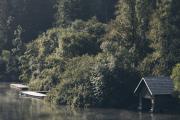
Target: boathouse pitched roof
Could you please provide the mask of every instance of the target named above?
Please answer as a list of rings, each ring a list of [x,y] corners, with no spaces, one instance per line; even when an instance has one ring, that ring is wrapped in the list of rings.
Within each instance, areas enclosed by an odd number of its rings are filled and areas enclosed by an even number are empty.
[[[173,85],[173,81],[168,77],[144,77],[144,79],[143,77],[137,86],[134,92],[135,93],[137,93],[138,90],[143,82],[144,82],[149,91],[151,95],[165,95],[172,94],[174,88]]]

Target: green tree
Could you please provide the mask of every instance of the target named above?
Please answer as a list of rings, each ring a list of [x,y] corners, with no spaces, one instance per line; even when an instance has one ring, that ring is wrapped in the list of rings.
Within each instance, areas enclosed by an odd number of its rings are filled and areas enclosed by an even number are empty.
[[[85,54],[94,55],[101,51],[100,49],[100,45],[101,43],[100,39],[106,32],[106,25],[99,22],[95,19],[92,19],[86,22],[79,20],[77,20],[74,22],[72,24],[69,28],[65,29],[62,29],[61,33],[59,35],[59,48],[57,49],[60,55],[71,58],[74,57],[80,56]]]
[[[175,89],[179,94],[180,92],[180,71],[179,73],[180,69],[180,64],[175,64],[177,65],[173,68],[172,75],[171,76],[174,82]]]
[[[120,0],[118,4],[117,16],[115,20],[110,24],[109,25],[107,34],[103,37],[103,41],[101,45],[101,49],[105,52],[109,52],[114,55],[117,59],[119,55],[120,57],[122,53],[123,52],[127,51],[125,56],[123,57],[130,55],[132,56],[131,59],[127,58],[128,59],[124,59],[124,61],[131,61],[129,65],[130,66],[135,69],[135,66],[137,66],[140,59],[139,56],[140,53],[140,49],[138,45],[138,37],[139,39],[137,32],[137,20],[135,8],[135,1],[127,0]],[[122,62],[119,59],[120,63]]]
[[[133,91],[136,84],[134,83],[137,83],[136,78],[138,78],[137,75],[132,72],[129,72],[126,70],[118,68],[116,70],[116,66],[114,66],[114,62],[115,62],[112,56],[105,53],[102,54],[100,54],[95,57],[84,55],[86,56],[77,57],[70,60],[65,67],[65,70],[61,78],[61,82],[52,90],[48,96],[48,100],[53,103],[58,104],[66,104],[70,105],[74,107],[91,107],[96,106],[103,107],[116,107],[122,105],[131,95],[132,91]],[[134,78],[134,82],[130,82],[132,78]]]
[[[5,57],[4,53],[7,52],[3,50],[6,49],[7,41],[7,23],[8,9],[7,0],[3,0],[1,1],[0,2],[0,70],[1,68],[0,73],[0,79],[3,79],[4,75],[5,77],[6,71],[6,65],[7,61],[5,61],[9,58],[5,58]]]
[[[1,67],[0,72],[0,80],[5,80],[3,81],[8,80],[6,78],[7,72],[6,67],[7,69],[7,64],[10,58],[10,51],[4,50],[3,50],[0,56],[0,69]]]
[[[150,41],[150,46],[153,50],[153,52],[146,57],[148,58],[145,58],[143,64],[141,65],[144,65],[144,69],[146,72],[146,74],[156,75],[160,75],[164,74],[165,75],[169,75],[173,65],[177,63],[179,60],[179,48],[176,46],[179,46],[179,41],[178,43],[179,36],[177,36],[179,27],[175,25],[178,17],[173,18],[175,17],[173,16],[179,16],[179,14],[175,12],[174,13],[174,9],[178,6],[178,2],[171,0],[159,0],[161,1],[156,1],[156,7],[152,14],[150,18],[150,22],[148,34],[148,38]],[[176,10],[178,11],[178,7]]]
[[[96,16],[98,20],[102,21],[103,22],[107,22],[114,17],[115,5],[117,1],[117,0],[81,0],[57,0],[56,9],[57,9],[56,18],[56,24],[62,26],[69,24],[77,19],[86,20],[90,19],[91,17]]]
[[[1,1],[0,2],[0,54],[2,51],[4,47],[5,49],[5,47],[7,40],[7,21],[8,11],[7,0],[3,0]]]
[[[36,83],[32,80],[36,80],[37,83],[40,82],[42,83],[43,80],[48,79],[46,73],[49,74],[51,73],[54,74],[53,71],[58,70],[59,72],[63,71],[63,65],[65,60],[67,61],[68,59],[86,54],[93,55],[97,54],[100,50],[100,43],[99,38],[105,34],[105,25],[100,23],[95,20],[90,20],[89,22],[77,21],[76,21],[68,28],[54,28],[49,30],[41,35],[35,40],[31,43],[27,44],[25,53],[20,58],[21,65],[20,66],[21,70],[21,74],[20,79],[26,82],[31,83],[31,79],[34,86]],[[57,79],[54,81],[58,81]],[[38,86],[32,88],[34,88],[34,89]],[[60,70],[58,68],[59,66]],[[60,72],[59,75],[61,74]]]
[[[15,39],[12,40],[12,44],[14,48],[12,49],[11,50],[10,56],[9,60],[7,64],[7,74],[8,78],[12,81],[18,81],[19,79],[19,68],[20,56],[23,55],[24,48],[24,44],[23,44],[21,36],[23,31],[24,30],[20,27],[22,26],[18,26],[15,32],[14,33]]]
[[[138,39],[137,43],[138,42],[137,46],[139,50],[140,54],[139,58],[140,57],[142,60],[145,56],[146,57],[147,54],[152,52],[152,49],[150,49],[149,44],[150,44],[149,39],[147,35],[147,33],[149,29],[150,20],[150,16],[151,16],[153,11],[155,8],[155,1],[153,0],[136,0],[136,5],[135,9],[136,8],[137,24],[137,33],[139,37],[136,39]]]
[[[54,3],[54,0],[14,0],[8,0],[9,14],[9,36],[10,42],[15,37],[13,34],[19,24],[24,30],[22,34],[22,38],[23,42],[28,42],[35,38],[41,33],[45,31],[49,28],[52,27],[52,24],[54,20],[54,17],[55,11],[53,7]]]
[[[20,79],[25,82],[29,83],[32,80],[38,78],[38,75],[44,70],[42,69],[48,68],[50,69],[52,65],[49,65],[53,63],[53,60],[52,63],[50,63],[46,60],[49,56],[55,52],[57,47],[58,47],[58,35],[61,30],[62,29],[51,29],[39,36],[37,39],[30,43],[26,45],[26,49],[24,53],[20,58],[20,68],[21,72]],[[46,66],[47,61],[48,63]],[[57,54],[53,55],[56,56],[56,55]]]
[[[56,104],[66,104],[78,107],[92,106],[93,104],[93,92],[90,81],[88,80],[90,79],[91,65],[93,65],[93,58],[92,58],[88,56],[81,56],[83,57],[74,58],[68,62],[67,66],[66,64],[66,69],[62,76],[62,78],[60,84],[50,93],[49,98],[50,101],[55,103]]]
[[[180,35],[179,37],[180,31],[180,27],[179,23],[180,19],[180,13],[179,15],[180,9],[180,1],[176,0],[172,0],[170,12],[170,27],[171,25],[170,29],[171,39],[168,44],[169,44],[168,51],[168,55],[169,63],[168,63],[171,69],[173,65],[174,66],[175,64],[180,62],[180,50],[179,45],[180,47]]]

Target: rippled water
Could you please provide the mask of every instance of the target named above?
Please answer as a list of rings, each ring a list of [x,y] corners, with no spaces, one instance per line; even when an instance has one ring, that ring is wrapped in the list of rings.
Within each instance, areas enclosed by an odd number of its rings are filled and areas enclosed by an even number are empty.
[[[46,103],[42,100],[33,99],[29,98],[23,98],[19,97],[18,93],[15,91],[9,88],[9,84],[4,83],[0,83],[0,120],[180,120],[180,115],[162,114],[157,114],[141,113],[123,110],[111,109],[78,109],[74,110],[70,109],[69,108],[64,106],[58,107],[59,108],[53,106]]]

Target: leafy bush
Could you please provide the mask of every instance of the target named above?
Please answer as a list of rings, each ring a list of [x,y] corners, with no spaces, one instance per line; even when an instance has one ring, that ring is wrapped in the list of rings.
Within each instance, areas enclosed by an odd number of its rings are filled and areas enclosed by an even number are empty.
[[[66,104],[77,107],[90,107],[95,106],[104,107],[108,107],[112,106],[116,107],[121,103],[127,100],[128,97],[131,96],[135,86],[137,83],[138,74],[123,69],[119,69],[114,65],[114,61],[112,56],[104,53],[96,56],[95,57],[85,56],[74,58],[68,62],[66,66],[65,65],[65,70],[61,78],[61,80],[59,84],[49,93],[48,100],[56,104]],[[134,82],[129,83],[134,78]]]
[[[171,76],[174,82],[176,92],[177,91],[180,95],[180,64],[175,64],[177,65],[173,68],[172,75],[173,76]]]
[[[164,72],[164,74],[169,70],[165,70],[165,63],[163,61],[162,57],[159,52],[154,52],[154,53],[147,55],[147,56],[142,62],[139,66],[139,70],[140,70],[143,76],[153,75],[156,76],[162,75]]]
[[[7,64],[9,60],[11,55],[10,51],[6,50],[3,50],[1,55],[3,62],[4,60]]]
[[[93,57],[83,56],[81,57],[73,58],[73,59],[69,61],[65,68],[66,69],[63,74],[61,80],[60,84],[53,90],[51,92],[49,96],[49,100],[57,104],[67,104],[75,106],[89,106],[92,104],[93,92],[90,81],[91,68],[94,63],[94,59]]]
[[[6,70],[6,63],[0,56],[0,81],[4,79],[4,75]]]
[[[67,28],[57,28],[49,30],[45,33],[44,33],[31,43],[27,45],[25,54],[21,58],[21,69],[22,73],[20,77],[25,82],[29,83],[31,89],[36,90],[50,90],[48,97],[49,101],[56,104],[67,104],[76,107],[90,107],[94,106],[109,107],[116,107],[125,101],[126,101],[129,96],[131,96],[136,84],[139,77],[138,74],[133,67],[132,62],[134,62],[134,53],[133,48],[128,49],[120,43],[124,40],[121,38],[120,40],[112,39],[116,36],[104,37],[104,35],[106,32],[106,25],[100,23],[94,19],[86,22],[78,20],[73,23]]]
[[[105,33],[105,25],[101,26],[101,25],[102,24],[95,20],[93,20],[86,23],[86,22],[81,21],[81,24],[80,24],[76,24],[79,22],[76,22],[72,23],[73,25],[67,28],[54,28],[49,30],[41,35],[35,40],[31,43],[27,44],[25,53],[20,58],[21,67],[21,72],[20,79],[24,82],[25,82],[29,83],[32,88],[32,89],[43,90],[47,90],[51,89],[52,86],[57,84],[57,81],[60,81],[60,77],[62,73],[64,70],[64,66],[69,59],[87,54],[92,55],[93,55],[97,54],[100,50],[100,45],[98,42],[98,38]],[[96,31],[99,31],[98,35],[90,30],[92,26],[98,30]],[[77,30],[77,28],[81,28],[82,23],[83,25],[82,29]],[[95,25],[91,26],[91,23]],[[90,24],[87,26],[85,25]]]
[[[100,47],[101,41],[100,43],[100,39],[106,32],[106,25],[99,22],[94,18],[86,22],[79,20],[74,21],[71,26],[67,28],[62,30],[62,31],[59,35],[59,50],[58,48],[59,53],[65,57],[71,57],[69,58],[80,56],[85,54],[94,55],[101,51]]]
[[[21,71],[20,80],[24,81],[22,82],[27,82],[27,83],[34,80],[34,79],[38,78],[38,77],[44,69],[51,67],[49,66],[54,67],[46,60],[50,59],[50,57],[49,56],[55,52],[57,47],[58,47],[58,41],[57,37],[60,31],[60,29],[52,29],[50,30],[49,30],[45,33],[40,36],[35,40],[31,43],[27,44],[25,53],[20,58],[20,62],[21,66],[20,67]],[[57,61],[54,59],[59,59],[59,57],[55,58],[56,57],[55,55],[53,59],[52,57],[51,60],[51,62]],[[55,64],[54,65],[54,66],[58,64],[59,63]],[[42,81],[41,82],[42,84]]]
[[[68,30],[67,31],[62,33],[59,37],[60,37],[59,42],[59,52],[62,56],[72,58],[70,57],[75,57],[80,56],[86,54],[92,55],[93,54],[97,54],[97,53],[100,49],[94,36],[86,32],[79,32]]]

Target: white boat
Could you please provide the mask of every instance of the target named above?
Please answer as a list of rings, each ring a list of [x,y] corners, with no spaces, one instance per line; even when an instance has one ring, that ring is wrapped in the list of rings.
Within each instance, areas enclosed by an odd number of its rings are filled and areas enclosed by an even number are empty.
[[[10,84],[10,87],[19,91],[23,91],[22,90],[24,91],[29,89],[29,87],[25,85],[21,84]]]
[[[44,94],[34,91],[21,91],[20,94],[21,96],[30,97],[42,99],[46,97],[48,95]]]

